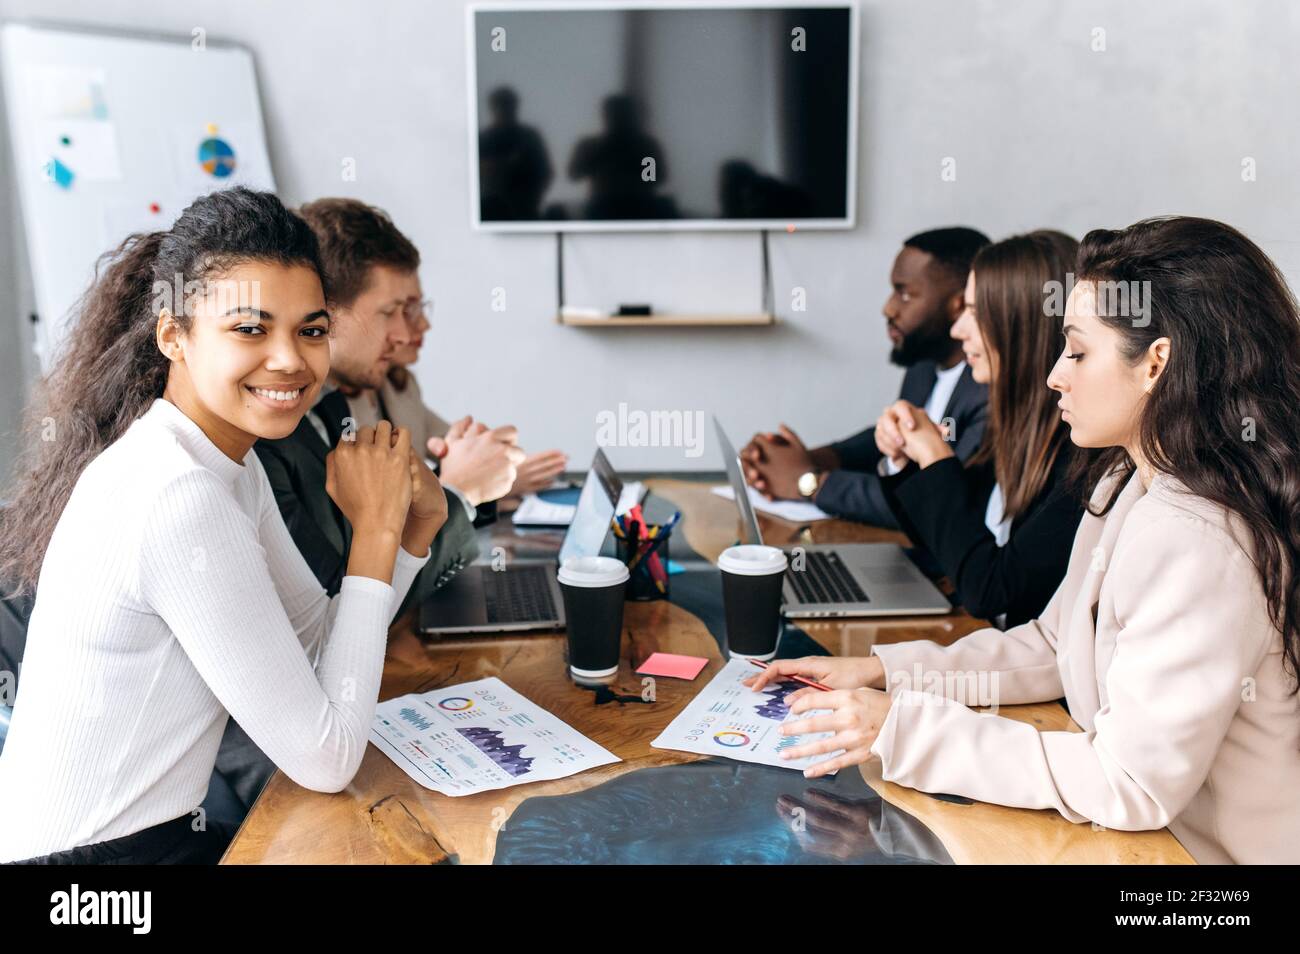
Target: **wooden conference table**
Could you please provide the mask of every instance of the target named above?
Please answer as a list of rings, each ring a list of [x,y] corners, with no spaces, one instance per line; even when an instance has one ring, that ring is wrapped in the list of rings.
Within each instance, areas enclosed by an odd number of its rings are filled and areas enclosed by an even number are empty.
[[[622,666],[609,692],[578,688],[568,678],[562,632],[430,639],[417,636],[410,613],[391,628],[380,699],[495,676],[624,760],[567,778],[454,798],[423,789],[371,744],[354,779],[341,794],[312,793],[277,771],[251,810],[222,863],[462,863],[724,861],[795,863],[1193,863],[1169,831],[1129,833],[1071,824],[1054,812],[1016,809],[918,792],[881,780],[878,761],[812,783],[797,772],[652,748],[650,743],[724,663],[718,642],[702,618],[721,601],[716,572],[706,565],[739,536],[736,505],[710,492],[710,482],[652,477],[648,503],[683,511],[671,556],[696,568],[671,577],[671,601],[626,603]],[[948,643],[983,625],[961,610],[946,616],[802,622],[783,636],[781,656],[793,655],[786,646],[810,639],[833,655],[864,655],[874,643],[923,638]],[[805,528],[760,514],[766,543],[907,541],[900,534],[838,520],[816,522]],[[706,657],[710,662],[696,680],[656,679],[652,702],[643,701],[644,682],[633,670],[655,650]],[[1002,706],[1000,713],[1047,730],[1078,730],[1060,704]],[[531,544],[503,518],[491,534],[507,553]]]

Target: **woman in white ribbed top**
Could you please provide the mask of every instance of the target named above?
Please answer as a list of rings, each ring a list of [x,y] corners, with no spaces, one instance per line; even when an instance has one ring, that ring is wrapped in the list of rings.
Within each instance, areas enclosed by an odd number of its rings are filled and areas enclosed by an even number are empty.
[[[315,240],[309,228],[270,194],[237,189],[211,194],[190,206],[169,232],[128,238],[84,300],[77,325],[33,418],[54,432],[27,467],[4,519],[0,572],[21,589],[38,584],[10,730],[0,761],[0,861],[210,861],[220,850],[196,811],[206,792],[223,729],[231,715],[286,774],[305,787],[334,792],[349,784],[364,753],[379,687],[387,628],[446,516],[444,494],[399,427],[364,428],[332,452],[327,489],[355,528],[347,575],[336,598],[327,598],[289,536],[252,445],[260,437],[286,437],[313,402],[329,371],[329,326]]]

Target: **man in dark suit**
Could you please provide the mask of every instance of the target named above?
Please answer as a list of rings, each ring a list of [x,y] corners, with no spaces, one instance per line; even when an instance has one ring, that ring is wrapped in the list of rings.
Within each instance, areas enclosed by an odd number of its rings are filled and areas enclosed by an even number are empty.
[[[345,573],[352,532],[349,523],[325,490],[326,457],[352,423],[350,408],[343,392],[326,387],[317,402],[290,436],[276,440],[259,439],[254,448],[268,475],[276,500],[289,532],[316,577],[331,596],[338,592]],[[415,580],[398,614],[423,600],[479,555],[471,518],[463,502],[447,487],[448,520],[431,545],[431,559]]]
[[[418,288],[419,253],[385,216],[357,203],[357,214],[322,222],[318,216],[303,214],[319,238],[322,273],[330,308],[330,375],[315,404],[290,436],[277,440],[259,440],[255,445],[289,532],[320,583],[332,595],[338,591],[346,568],[352,529],[325,489],[326,456],[344,434],[372,421],[359,421],[346,395],[382,387],[397,351],[409,343],[412,332],[404,312],[413,287]],[[479,554],[473,528],[475,509],[454,487],[443,486],[448,498],[448,519],[433,542],[430,560],[413,583],[401,610],[424,599]]]
[[[987,414],[987,387],[975,382],[949,329],[962,312],[966,279],[976,253],[990,241],[984,234],[971,228],[955,227],[922,232],[907,239],[894,262],[891,274],[892,291],[882,310],[892,345],[890,361],[906,369],[899,397],[927,410],[933,420],[944,423],[958,459],[966,460],[979,448]],[[876,447],[874,426],[840,441],[809,450],[794,431],[782,423],[776,433],[759,433],[739,452],[747,481],[770,499],[804,499],[837,516],[891,528],[898,527],[875,470],[882,457]]]

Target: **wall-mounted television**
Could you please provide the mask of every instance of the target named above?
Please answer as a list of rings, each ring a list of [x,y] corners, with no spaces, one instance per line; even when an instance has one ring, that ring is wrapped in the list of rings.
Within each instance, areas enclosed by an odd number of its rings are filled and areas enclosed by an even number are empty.
[[[614,3],[482,3],[468,7],[471,216],[475,228],[504,231],[845,228],[854,226],[858,50],[856,5],[851,2],[632,2]]]

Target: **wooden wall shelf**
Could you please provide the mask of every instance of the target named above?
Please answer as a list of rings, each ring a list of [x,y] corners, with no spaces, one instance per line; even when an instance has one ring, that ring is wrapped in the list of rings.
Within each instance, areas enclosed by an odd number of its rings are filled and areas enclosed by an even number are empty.
[[[641,327],[713,327],[768,326],[777,323],[773,314],[714,315],[682,315],[660,314],[647,316],[575,317],[558,316],[559,322],[565,326],[590,328]]]

